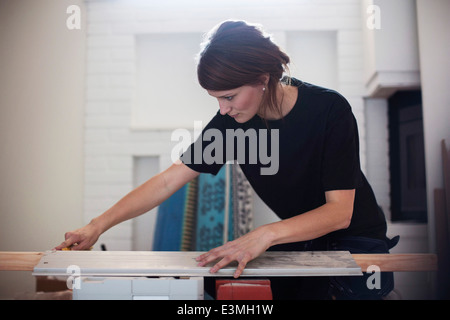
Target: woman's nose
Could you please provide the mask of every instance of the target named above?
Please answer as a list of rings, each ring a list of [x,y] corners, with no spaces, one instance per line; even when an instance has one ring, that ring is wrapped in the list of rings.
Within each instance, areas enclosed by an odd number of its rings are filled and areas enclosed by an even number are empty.
[[[226,113],[230,113],[228,112],[231,111],[231,106],[228,105],[224,103],[219,103],[220,114],[223,115],[228,114]]]

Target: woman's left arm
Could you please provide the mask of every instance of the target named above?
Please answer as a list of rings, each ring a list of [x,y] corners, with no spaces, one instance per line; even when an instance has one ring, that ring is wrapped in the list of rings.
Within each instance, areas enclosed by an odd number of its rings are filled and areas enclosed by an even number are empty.
[[[221,259],[209,270],[213,274],[233,261],[238,261],[238,266],[234,274],[235,279],[242,274],[247,263],[257,257],[264,252],[271,246],[279,244],[311,240],[340,229],[346,229],[350,223],[353,211],[353,206],[355,194],[355,189],[350,190],[335,190],[325,192],[326,202],[325,204],[315,209],[284,220],[262,226],[235,240],[229,242],[219,247],[213,249],[198,257],[199,266],[203,266],[216,260]]]

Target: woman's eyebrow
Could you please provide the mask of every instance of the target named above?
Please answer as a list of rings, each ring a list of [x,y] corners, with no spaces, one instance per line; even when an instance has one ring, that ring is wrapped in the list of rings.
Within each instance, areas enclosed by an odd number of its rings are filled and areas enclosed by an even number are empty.
[[[211,96],[217,98],[225,98],[235,95],[231,93],[218,96],[216,96],[210,93]]]
[[[234,92],[227,92],[224,94],[222,94],[219,96],[214,95],[214,94],[213,90],[212,92],[208,91],[208,94],[212,96],[212,97],[219,98],[225,98],[236,95],[238,93]]]

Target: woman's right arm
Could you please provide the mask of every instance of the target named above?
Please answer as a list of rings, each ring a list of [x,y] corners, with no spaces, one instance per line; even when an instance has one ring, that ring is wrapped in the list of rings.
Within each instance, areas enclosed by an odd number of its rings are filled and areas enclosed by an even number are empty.
[[[112,227],[122,222],[138,216],[152,209],[160,204],[172,195],[176,191],[184,185],[200,174],[181,163],[171,165],[168,169],[153,177],[129,193],[109,209],[99,216],[91,220],[91,222],[82,228],[69,232],[65,233],[65,241],[53,249],[59,250],[68,247],[78,250],[88,249],[97,241],[100,235]]]

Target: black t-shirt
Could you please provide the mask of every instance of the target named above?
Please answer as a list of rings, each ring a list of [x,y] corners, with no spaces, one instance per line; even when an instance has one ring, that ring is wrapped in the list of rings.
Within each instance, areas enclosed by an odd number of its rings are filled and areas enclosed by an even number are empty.
[[[222,115],[218,112],[203,130],[202,134],[181,157],[182,162],[197,172],[216,174],[227,160],[237,160],[242,170],[255,191],[264,202],[283,220],[316,208],[325,203],[325,192],[333,190],[356,189],[355,194],[354,209],[350,226],[346,229],[336,231],[331,234],[336,236],[349,235],[385,239],[386,231],[385,217],[379,209],[372,189],[360,168],[359,153],[359,141],[357,125],[350,106],[346,99],[335,91],[293,79],[291,84],[298,87],[298,98],[292,110],[280,120],[265,120],[257,115],[245,123],[240,124],[228,115]]]

